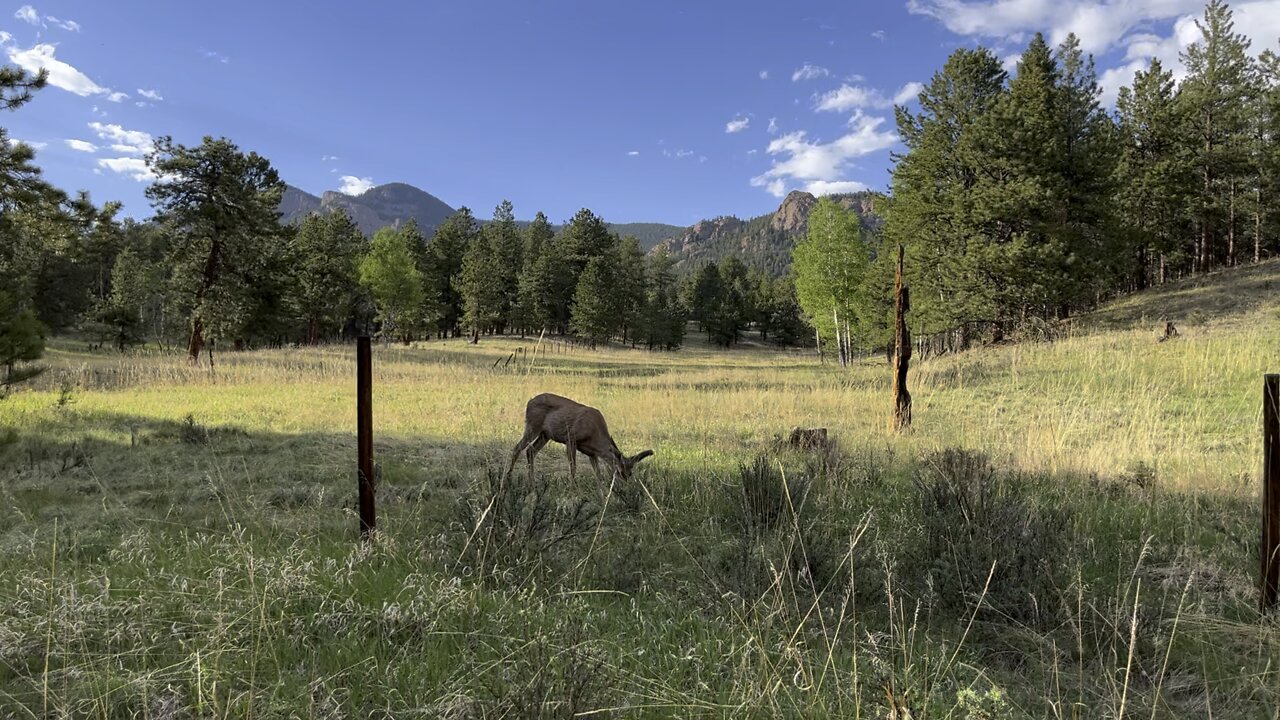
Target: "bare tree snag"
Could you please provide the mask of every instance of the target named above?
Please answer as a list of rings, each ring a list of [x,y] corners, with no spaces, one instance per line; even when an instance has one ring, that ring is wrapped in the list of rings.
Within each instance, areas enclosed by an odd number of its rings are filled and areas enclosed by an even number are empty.
[[[910,336],[906,321],[906,315],[909,311],[909,289],[904,283],[904,247],[900,244],[898,250],[898,260],[895,277],[895,353],[893,363],[894,374],[892,384],[894,399],[894,408],[893,429],[898,432],[909,428],[911,424],[911,397],[907,387],[907,377],[912,350]]]

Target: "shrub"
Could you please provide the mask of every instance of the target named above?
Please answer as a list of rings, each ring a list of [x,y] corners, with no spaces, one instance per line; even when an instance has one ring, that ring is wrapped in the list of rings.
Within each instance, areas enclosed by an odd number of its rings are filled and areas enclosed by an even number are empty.
[[[1044,508],[1033,503],[1029,479],[1000,473],[991,466],[986,455],[958,449],[948,449],[926,458],[914,481],[920,498],[923,520],[922,564],[926,566],[940,608],[965,615],[980,601],[983,617],[1037,625],[1049,620],[1060,589],[1065,586],[1069,518],[1065,511]]]

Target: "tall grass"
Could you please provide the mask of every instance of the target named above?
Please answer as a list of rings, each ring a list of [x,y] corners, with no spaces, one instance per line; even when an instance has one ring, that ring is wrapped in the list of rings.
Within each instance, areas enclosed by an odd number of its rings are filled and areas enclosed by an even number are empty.
[[[1236,301],[1234,314],[1177,317],[1182,338],[1156,344],[1145,319],[1160,315],[1161,297],[1196,311],[1195,298],[1216,302],[1227,279],[1119,303],[1053,344],[1007,346],[918,362],[912,374],[915,428],[902,437],[889,432],[888,368],[872,358],[848,371],[818,365],[814,354],[753,349],[722,353],[696,342],[679,353],[551,348],[515,338],[380,346],[375,351],[375,421],[380,531],[368,545],[355,540],[353,354],[343,346],[218,354],[213,371],[164,354],[88,353],[67,340],[56,342],[40,384],[0,404],[0,716],[139,717],[341,716],[516,717],[1270,717],[1280,699],[1280,630],[1254,610],[1258,381],[1280,349],[1276,300]],[[653,446],[658,456],[604,507],[587,477],[570,486],[562,452],[541,453],[536,484],[492,482],[521,431],[524,400],[548,390],[599,406],[625,452]],[[782,440],[793,426],[827,426],[837,446],[815,453],[784,450]],[[1260,290],[1267,281],[1250,272],[1241,279]]]

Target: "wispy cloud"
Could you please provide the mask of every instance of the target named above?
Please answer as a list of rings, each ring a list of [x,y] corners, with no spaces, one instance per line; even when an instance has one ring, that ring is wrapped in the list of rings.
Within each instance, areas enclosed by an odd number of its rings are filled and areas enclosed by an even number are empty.
[[[886,34],[884,30],[877,30],[871,33],[871,37],[881,41],[884,41],[886,37]]]
[[[12,41],[13,37],[10,33],[0,30],[0,45],[5,45]]]
[[[141,182],[153,180],[156,176],[147,165],[144,159],[133,157],[123,157],[119,158],[102,158],[97,160],[98,166]]]
[[[336,161],[340,159],[338,156],[332,155],[323,155],[321,159],[322,162]]]
[[[367,177],[363,178],[348,175],[339,177],[340,183],[339,192],[354,196],[362,194],[372,188],[374,184],[371,178]]]
[[[827,68],[806,63],[801,67],[794,71],[792,75],[792,81],[796,82],[829,76],[830,72]]]
[[[119,103],[129,98],[127,93],[116,91],[108,94],[106,98],[109,101],[115,103]]]
[[[22,140],[14,138],[8,139],[8,143],[11,147],[21,144],[27,145],[34,149],[39,150],[47,147],[48,143],[44,142]]]
[[[56,58],[54,45],[43,43],[24,50],[15,46],[7,47],[7,55],[12,62],[28,72],[38,72],[42,67],[49,72],[49,84],[84,97],[95,95],[109,95],[112,91],[99,85],[78,69]]]
[[[15,18],[35,26],[46,27],[50,25],[72,32],[80,32],[81,26],[73,20],[63,20],[53,16],[41,16],[37,10],[31,5],[23,5],[14,14]]]
[[[200,53],[205,57],[211,59],[223,64],[227,64],[230,60],[229,56],[217,51],[205,49],[201,48]]]
[[[117,152],[141,155],[151,150],[153,139],[150,134],[142,131],[128,130],[117,124],[104,124],[96,121],[88,124],[88,127],[95,131],[99,138],[111,144],[111,148]]]
[[[856,114],[851,122],[852,131],[829,143],[810,141],[803,130],[782,135],[770,142],[767,152],[776,158],[772,168],[751,180],[751,186],[762,187],[775,196],[782,197],[792,182],[808,188],[827,189],[834,187],[852,187],[833,185],[840,182],[847,183],[854,182],[842,177],[852,160],[893,146],[899,139],[893,130],[881,130],[885,118]]]
[[[766,68],[766,70],[760,70],[758,75],[761,80],[768,80],[770,76],[769,72]]]
[[[156,90],[138,89],[137,92],[140,96],[155,101],[162,101],[163,97]]]
[[[631,157],[635,157],[640,155],[640,153],[641,152],[634,150],[626,152],[627,156]]]
[[[767,131],[770,134],[776,134],[779,130],[776,117],[771,117],[768,122]]]
[[[856,85],[842,84],[841,87],[818,96],[814,108],[819,111],[832,111],[843,112],[856,109],[886,109],[898,104],[902,104],[912,100],[923,88],[923,84],[916,82],[911,82],[904,85],[891,97],[887,97],[879,90]]]
[[[65,139],[64,142],[69,148],[82,152],[93,153],[97,152],[98,147],[92,143],[77,139]]]
[[[748,128],[750,123],[750,117],[737,117],[726,124],[725,131],[727,133],[738,133]]]

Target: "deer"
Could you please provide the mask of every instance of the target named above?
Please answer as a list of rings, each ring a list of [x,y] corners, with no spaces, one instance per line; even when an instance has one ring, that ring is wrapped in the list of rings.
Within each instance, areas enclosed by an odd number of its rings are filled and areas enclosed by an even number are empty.
[[[601,495],[605,496],[604,480],[599,465],[601,460],[614,471],[614,476],[626,481],[630,479],[633,468],[641,461],[654,454],[652,450],[646,450],[630,457],[625,456],[619,449],[609,433],[605,419],[599,410],[558,395],[543,393],[532,398],[526,405],[524,434],[514,448],[509,465],[502,479],[509,477],[521,452],[527,455],[529,479],[533,483],[535,456],[551,439],[565,445],[570,471],[570,483],[576,479],[576,457],[579,452],[587,456],[592,466]]]

